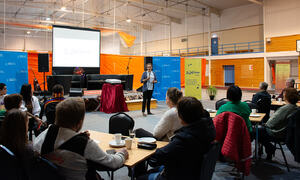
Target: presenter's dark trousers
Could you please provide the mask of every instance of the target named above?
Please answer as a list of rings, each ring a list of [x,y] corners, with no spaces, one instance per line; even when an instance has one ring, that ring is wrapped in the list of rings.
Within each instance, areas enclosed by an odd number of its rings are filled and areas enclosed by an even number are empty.
[[[145,112],[145,106],[147,102],[147,113],[150,113],[150,107],[151,99],[153,92],[153,90],[147,90],[143,92],[143,99],[142,108],[142,112]]]

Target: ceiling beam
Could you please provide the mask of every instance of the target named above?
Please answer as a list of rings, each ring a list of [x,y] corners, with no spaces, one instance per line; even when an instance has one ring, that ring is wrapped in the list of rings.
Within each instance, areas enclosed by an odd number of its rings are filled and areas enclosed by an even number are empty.
[[[215,14],[219,16],[221,15],[221,10],[217,9],[218,8],[213,7],[208,4],[205,3],[200,0],[191,0],[198,3],[210,9],[210,12]]]
[[[259,5],[263,5],[263,3],[261,1],[257,0],[248,0],[248,1]]]

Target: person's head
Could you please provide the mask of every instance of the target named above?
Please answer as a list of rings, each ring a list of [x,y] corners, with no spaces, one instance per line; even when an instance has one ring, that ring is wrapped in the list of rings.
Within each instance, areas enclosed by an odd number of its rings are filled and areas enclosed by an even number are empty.
[[[151,63],[147,63],[146,67],[148,72],[151,72],[152,70],[152,64]]]
[[[2,83],[0,83],[0,95],[5,95],[7,93],[7,89],[6,84]]]
[[[31,84],[23,84],[21,88],[20,94],[22,95],[23,99],[26,103],[27,104],[29,102],[31,102],[32,94],[32,89]]]
[[[293,88],[295,83],[295,80],[292,78],[288,78],[286,81],[286,87],[289,88],[289,87]]]
[[[268,83],[264,82],[260,82],[259,87],[260,89],[266,91],[268,87]]]
[[[201,102],[194,97],[182,97],[179,101],[177,105],[177,107],[178,115],[182,122],[180,122],[184,125],[189,124],[195,123],[194,122],[198,121],[202,118],[204,114],[204,110],[202,105]]]
[[[54,98],[59,97],[63,97],[64,95],[64,89],[62,85],[58,84],[57,84],[53,86],[52,91],[52,95]]]
[[[6,110],[8,111],[14,108],[17,109],[19,109],[22,103],[23,98],[22,97],[20,94],[11,94],[6,96],[5,95],[4,101],[4,105]]]
[[[242,96],[242,92],[240,88],[237,86],[233,85],[229,87],[227,91],[227,99],[233,102],[237,102],[241,100]]]
[[[288,103],[292,104],[296,104],[299,100],[299,96],[297,90],[294,88],[286,88],[284,91],[284,98]]]
[[[17,157],[22,155],[28,142],[28,138],[27,134],[28,128],[28,118],[25,112],[23,112],[17,109],[11,109],[11,110],[7,112],[3,122],[1,126],[0,137],[0,144],[2,144],[12,151]]]
[[[83,99],[78,97],[71,97],[73,98],[69,98],[59,103],[56,107],[56,111],[55,124],[59,126],[64,128],[68,128],[73,130],[77,132],[81,129],[83,123],[85,112],[85,104]]]
[[[177,88],[176,87],[172,87],[168,89],[166,95],[166,104],[170,107],[176,106],[178,101],[179,101],[180,97],[181,99],[182,97],[183,96],[181,91]]]

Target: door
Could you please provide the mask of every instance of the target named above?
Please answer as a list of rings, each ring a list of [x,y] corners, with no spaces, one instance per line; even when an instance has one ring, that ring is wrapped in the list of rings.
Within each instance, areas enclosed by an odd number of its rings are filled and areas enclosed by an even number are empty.
[[[218,37],[214,38],[211,38],[211,54],[214,55],[218,55]]]
[[[224,65],[224,82],[225,86],[227,86],[234,85],[235,81],[234,65]]]

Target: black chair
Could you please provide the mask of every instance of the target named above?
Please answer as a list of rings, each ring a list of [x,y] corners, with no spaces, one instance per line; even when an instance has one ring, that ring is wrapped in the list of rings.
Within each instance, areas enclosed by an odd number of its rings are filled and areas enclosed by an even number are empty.
[[[71,86],[71,88],[81,88],[81,76],[79,75],[72,75]]]
[[[53,124],[54,124],[55,120],[55,111],[50,111],[45,114],[46,115],[47,123],[48,125]]]
[[[283,157],[284,159],[285,165],[287,169],[288,172],[290,172],[289,166],[285,155],[284,151],[282,147],[282,145],[285,145],[285,140],[275,139],[274,140],[274,144],[276,148],[276,149],[280,149]],[[280,147],[277,147],[277,143],[279,146]]]
[[[223,98],[217,101],[216,102],[215,107],[217,111],[222,105],[226,104],[229,100],[225,99],[227,98]]]
[[[20,166],[16,157],[9,149],[2,145],[0,145],[0,157],[1,161],[0,166],[0,179],[20,180],[25,179],[24,177],[23,179],[22,167]]]
[[[263,97],[259,99],[258,100],[256,104],[257,106],[257,112],[260,113],[266,113],[266,114],[262,121],[263,123],[267,122],[267,121],[269,118],[271,106],[271,99],[266,97]]]
[[[243,101],[247,103],[250,109],[256,109],[259,107],[254,103],[251,102],[253,101],[247,100],[245,101]]]
[[[135,124],[133,119],[128,115],[125,113],[121,113],[123,112],[119,113],[118,113],[110,117],[109,122],[109,133],[113,134],[116,133],[120,133],[125,136],[129,136],[129,129],[133,129]]]
[[[200,179],[203,180],[211,180],[212,178],[213,173],[215,170],[215,168],[216,162],[218,158],[220,153],[221,145],[217,142],[216,142],[212,144],[209,150],[204,156],[201,168],[201,172]]]

